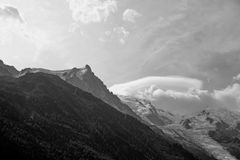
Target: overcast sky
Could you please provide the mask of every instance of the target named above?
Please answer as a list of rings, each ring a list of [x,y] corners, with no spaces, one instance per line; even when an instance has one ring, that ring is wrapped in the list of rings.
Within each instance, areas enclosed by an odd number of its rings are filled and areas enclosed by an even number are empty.
[[[170,83],[184,84],[178,79],[181,77],[186,80],[186,84],[193,80],[197,82],[197,89],[206,90],[212,93],[216,91],[224,90],[229,86],[233,86],[240,77],[240,0],[0,0],[0,58],[6,63],[14,65],[19,69],[27,67],[42,67],[50,69],[63,69],[75,67],[81,67],[88,63],[93,70],[109,87],[113,85],[127,82],[146,77],[156,77],[160,78],[160,82],[168,80],[169,77],[178,77]],[[154,79],[150,85],[154,85],[158,84],[158,80]]]

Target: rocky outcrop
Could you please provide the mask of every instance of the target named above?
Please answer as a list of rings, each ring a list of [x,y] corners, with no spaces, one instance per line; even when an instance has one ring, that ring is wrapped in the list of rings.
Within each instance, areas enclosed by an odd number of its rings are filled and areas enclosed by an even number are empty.
[[[4,63],[1,59],[0,61],[0,76],[13,76],[13,77],[17,76],[19,72],[15,67],[4,64]]]

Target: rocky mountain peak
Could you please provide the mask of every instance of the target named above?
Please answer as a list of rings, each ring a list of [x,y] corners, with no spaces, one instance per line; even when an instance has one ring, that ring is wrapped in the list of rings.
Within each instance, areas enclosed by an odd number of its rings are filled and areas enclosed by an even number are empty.
[[[17,76],[18,72],[18,71],[15,67],[4,64],[4,63],[1,59],[0,62],[0,76],[13,76],[13,77]]]
[[[63,79],[74,86],[79,88],[94,95],[95,96],[114,107],[116,109],[124,113],[130,114],[136,118],[138,118],[138,117],[127,105],[123,104],[119,98],[115,95],[110,92],[107,87],[103,82],[103,81],[96,76],[89,65],[87,65],[83,68],[79,68],[81,69],[74,68],[70,71],[65,72],[65,75],[63,75]]]
[[[89,72],[93,72],[92,71],[91,67],[87,64],[86,63],[85,67]]]
[[[0,58],[0,65],[4,65],[4,63]]]

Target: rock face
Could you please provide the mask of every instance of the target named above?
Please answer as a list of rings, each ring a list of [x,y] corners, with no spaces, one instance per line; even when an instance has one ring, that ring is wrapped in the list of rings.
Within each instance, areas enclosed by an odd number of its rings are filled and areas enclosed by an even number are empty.
[[[181,121],[181,125],[189,131],[193,133],[192,135],[195,140],[211,153],[219,160],[233,160],[240,159],[240,113],[231,111],[224,109],[207,109],[193,115],[184,117],[185,118]]]
[[[0,152],[1,156],[15,159],[42,160],[113,160],[195,160],[192,154],[187,151],[170,138],[164,137],[157,134],[148,127],[130,116],[123,114],[94,96],[71,85],[56,76],[43,73],[29,73],[18,78],[8,77],[4,76],[0,77]]]
[[[92,71],[89,65],[87,65],[83,68],[74,68],[70,70],[54,71],[43,69],[32,69],[28,68],[21,71],[20,75],[23,75],[29,72],[31,73],[42,72],[44,73],[56,75],[70,84],[83,90],[90,93],[96,97],[102,100],[121,112],[128,114],[134,117],[139,119],[139,118],[127,105],[123,104],[119,98],[110,92],[104,84]]]
[[[1,59],[0,62],[0,76],[17,76],[18,74],[19,73],[15,67],[4,64],[4,63]]]

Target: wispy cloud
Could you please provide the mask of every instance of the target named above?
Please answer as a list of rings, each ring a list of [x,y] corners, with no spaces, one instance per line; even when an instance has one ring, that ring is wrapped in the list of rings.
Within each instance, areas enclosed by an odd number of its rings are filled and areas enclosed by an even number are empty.
[[[130,23],[135,23],[137,18],[141,17],[142,15],[140,13],[133,9],[126,9],[123,14],[123,21],[132,22]]]
[[[16,8],[15,8],[11,6],[6,6],[2,5],[1,7],[0,5],[0,31],[1,35],[0,40],[1,44],[3,44],[10,40],[12,38],[8,35],[12,32],[19,33],[17,34],[22,33],[23,27],[24,22],[22,17]]]
[[[50,42],[46,33],[42,31],[35,27],[30,26],[25,22],[23,17],[18,10],[18,9],[12,6],[4,6],[4,5],[0,7],[0,35],[1,33],[0,40],[0,44],[4,45],[10,43],[14,39],[11,39],[15,36],[18,36],[25,40],[29,43],[29,42],[33,44],[33,45],[36,49],[36,53],[32,53],[33,57],[33,60],[37,59],[40,50],[44,49],[44,47],[48,45]]]
[[[128,37],[129,37],[130,33],[125,27],[121,26],[117,27],[115,27],[111,30],[107,31],[105,31],[104,36],[98,39],[102,42],[110,42],[114,41],[113,42],[117,40],[120,44],[124,45],[127,41]]]
[[[121,27],[116,27],[113,29],[113,33],[114,32],[118,35],[119,39],[119,41],[121,44],[125,44],[128,37],[130,33],[130,32],[125,29],[127,28]]]
[[[142,72],[138,74],[153,74],[153,75],[161,73],[162,75],[175,74],[198,78],[204,81],[204,88],[211,90],[216,89],[220,89],[232,82],[232,77],[239,73],[240,58],[239,53],[240,49],[238,45],[240,41],[239,27],[240,23],[236,20],[239,15],[240,3],[236,0],[231,0],[227,1],[221,0],[217,2],[208,0],[204,1],[190,0],[189,1],[183,0],[181,3],[181,10],[174,12],[173,16],[164,17],[164,16],[153,22],[148,24],[145,30],[141,31],[144,41],[140,46],[145,61]]]
[[[0,6],[0,18],[2,19],[6,19],[4,20],[9,19],[13,19],[17,20],[22,23],[23,22],[23,18],[22,17],[17,9],[11,6],[6,6],[2,5],[4,6]]]
[[[71,9],[72,13],[72,17],[75,22],[81,22],[85,24],[96,22],[99,22],[106,21],[110,14],[115,13],[117,9],[117,4],[116,0],[66,0],[69,4],[69,8]]]

